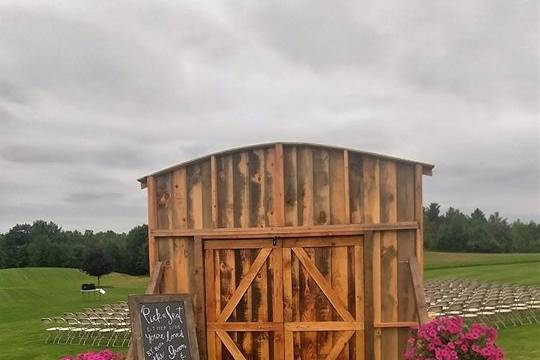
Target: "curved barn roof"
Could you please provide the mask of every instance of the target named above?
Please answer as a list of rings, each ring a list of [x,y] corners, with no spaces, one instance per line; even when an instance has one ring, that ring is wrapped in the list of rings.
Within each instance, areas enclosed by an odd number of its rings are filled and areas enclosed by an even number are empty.
[[[406,159],[360,150],[337,146],[333,146],[321,144],[300,142],[272,142],[270,143],[266,143],[249,145],[225,150],[213,153],[174,165],[144,176],[138,179],[144,189],[146,185],[146,181],[149,176],[155,176],[167,173],[179,168],[207,160],[213,156],[222,155],[244,151],[250,149],[264,148],[278,144],[282,144],[285,146],[305,146],[323,148],[330,150],[346,150],[350,152],[365,155],[412,164],[417,164],[422,165],[424,175],[431,175],[434,165],[427,163]]]

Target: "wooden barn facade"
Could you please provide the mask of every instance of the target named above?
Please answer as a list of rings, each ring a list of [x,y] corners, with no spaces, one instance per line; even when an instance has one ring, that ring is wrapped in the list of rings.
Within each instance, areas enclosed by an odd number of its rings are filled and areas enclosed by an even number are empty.
[[[148,192],[149,255],[151,272],[159,263],[164,272],[157,287],[161,293],[189,293],[193,295],[199,347],[203,359],[377,359],[390,360],[403,358],[409,327],[424,316],[421,274],[423,255],[422,175],[431,175],[432,165],[370,153],[334,147],[299,143],[273,143],[246,147],[214,154],[178,165],[139,179]]]

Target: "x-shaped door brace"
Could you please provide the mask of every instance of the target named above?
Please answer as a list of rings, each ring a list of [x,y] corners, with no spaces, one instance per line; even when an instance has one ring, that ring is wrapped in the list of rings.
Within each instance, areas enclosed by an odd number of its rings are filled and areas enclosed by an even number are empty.
[[[323,292],[335,309],[345,322],[355,323],[356,321],[347,309],[344,303],[332,288],[331,285],[312,262],[304,248],[298,247],[294,247],[292,250],[298,258],[306,270]],[[246,274],[242,279],[226,305],[217,319],[217,322],[226,322],[251,284],[272,251],[274,248],[262,248],[255,260]],[[245,360],[245,358],[232,339],[225,330],[216,330],[216,333],[235,360]],[[326,360],[334,360],[338,357],[346,343],[348,342],[355,332],[354,330],[346,330],[337,339],[334,345],[328,354]]]

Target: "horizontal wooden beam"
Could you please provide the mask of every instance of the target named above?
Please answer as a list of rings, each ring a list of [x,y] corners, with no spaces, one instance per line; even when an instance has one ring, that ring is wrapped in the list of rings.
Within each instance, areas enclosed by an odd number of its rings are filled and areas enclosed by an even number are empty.
[[[347,322],[317,321],[315,322],[293,322],[285,323],[284,326],[286,331],[300,332],[303,331],[338,331],[359,330],[363,330],[363,323],[359,322]]]
[[[237,331],[241,332],[264,331],[262,332],[271,331],[280,331],[283,327],[283,323],[263,322],[208,322],[207,325],[207,330],[211,331],[215,331],[220,330],[237,332]]]
[[[376,328],[402,328],[417,327],[419,323],[415,322],[387,322],[383,323],[375,323],[374,326]]]
[[[152,230],[151,235],[155,237],[171,237],[194,236],[200,236],[205,239],[214,239],[271,238],[275,236],[284,237],[300,237],[357,235],[362,234],[368,231],[389,231],[418,229],[418,221],[408,221],[406,222],[371,224],[329,225],[298,227],[278,227],[256,228],[229,228],[207,229],[192,229],[186,230],[182,229],[162,230]]]

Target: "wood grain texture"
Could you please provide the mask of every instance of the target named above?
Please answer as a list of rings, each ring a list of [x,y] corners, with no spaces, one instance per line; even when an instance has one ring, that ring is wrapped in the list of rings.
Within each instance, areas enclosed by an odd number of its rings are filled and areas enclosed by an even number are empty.
[[[417,164],[415,167],[414,194],[415,198],[415,218],[418,222],[419,226],[416,235],[416,256],[418,260],[419,264],[423,264],[424,250],[423,252],[424,244],[424,223],[423,198],[422,179],[423,171],[422,166]],[[420,266],[420,275],[423,280],[423,266]]]
[[[348,178],[348,166],[345,168],[344,153],[340,151],[333,151],[329,153],[329,169],[330,191],[330,224],[348,224],[350,220],[349,209]]]
[[[280,226],[284,226],[284,167],[283,148],[282,144],[279,143],[275,145],[275,156],[274,162],[275,162],[273,174],[273,194],[274,216],[274,221],[276,225]]]
[[[193,301],[196,324],[197,338],[202,359],[207,359],[207,348],[205,332],[206,318],[205,290],[204,286],[197,286],[197,284],[204,284],[205,280],[204,271],[204,251],[201,237],[193,237],[193,275],[191,284],[193,285],[189,292],[193,294]]]
[[[393,231],[381,232],[381,296],[381,314],[380,321],[385,322],[396,322],[398,319],[398,310],[397,247],[397,234],[394,230]],[[381,222],[397,221],[397,172],[395,162],[386,161],[380,161],[380,186]],[[387,329],[381,332],[381,359],[398,359],[398,334],[397,329]],[[380,322],[375,319],[376,323]]]
[[[188,225],[187,222],[188,214],[187,201],[188,203],[187,192],[187,183],[186,168],[181,168],[174,171],[172,175],[172,182],[171,187],[172,195],[170,203],[169,214],[170,228],[177,229],[187,229]]]
[[[262,150],[257,150],[249,153],[248,163],[249,179],[249,227],[253,227],[262,228],[267,226],[266,216],[265,195],[267,188],[265,172],[265,152]]]
[[[350,197],[349,203],[350,211],[350,222],[358,224],[360,223],[364,223],[364,206],[363,165],[362,158],[356,154],[349,154],[349,164],[348,168],[349,176],[348,180]]]
[[[329,155],[327,150],[313,150],[313,198],[314,224],[319,225],[325,225],[330,224],[330,194]]]
[[[248,178],[248,154],[244,152],[232,155],[233,167],[233,225],[234,228],[245,228],[249,227],[250,223],[249,219],[250,215],[250,208],[249,204],[250,196],[250,182]]]
[[[285,226],[298,226],[298,204],[297,197],[298,199],[297,187],[298,183],[297,174],[297,157],[296,148],[292,147],[285,147],[284,152],[284,172],[285,206]]]
[[[157,229],[157,206],[156,195],[155,182],[153,177],[149,177],[147,180],[147,196],[148,218],[148,246],[149,266],[149,270],[152,275],[155,268],[155,262],[157,261],[156,240],[154,236],[152,236],[151,232]]]
[[[309,148],[303,148],[297,153],[298,158],[297,162],[298,166],[298,212],[298,226],[309,226],[314,224],[313,217],[314,219],[313,199],[314,195],[313,180],[313,151]]]
[[[364,250],[363,254],[364,256],[363,260],[364,268],[364,330],[364,356],[366,360],[374,358],[374,320],[373,287],[373,232],[367,232],[364,238]]]

